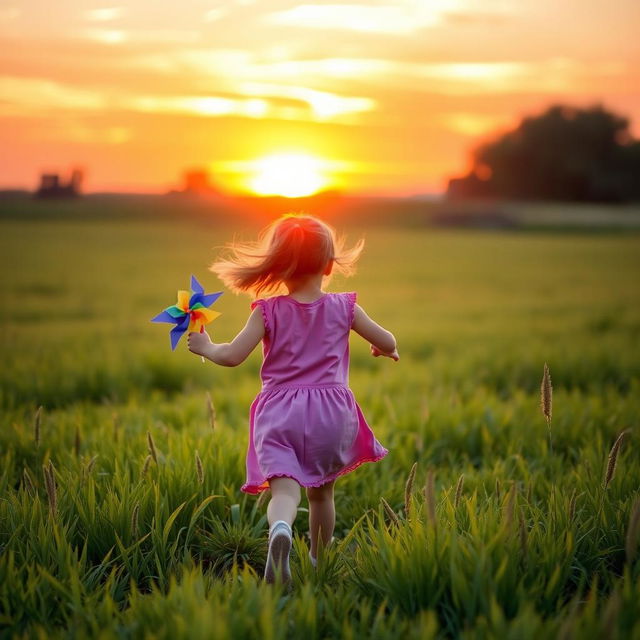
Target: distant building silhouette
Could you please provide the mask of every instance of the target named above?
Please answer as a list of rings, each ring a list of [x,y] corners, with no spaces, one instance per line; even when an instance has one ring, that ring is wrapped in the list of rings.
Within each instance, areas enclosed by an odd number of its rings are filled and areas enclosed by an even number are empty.
[[[172,189],[166,193],[169,196],[193,196],[206,198],[213,197],[222,197],[221,191],[212,183],[208,170],[200,168],[195,168],[185,171],[182,175],[183,182],[181,189]]]
[[[80,168],[76,168],[72,171],[70,179],[66,182],[61,181],[59,174],[55,173],[49,173],[41,174],[40,185],[35,193],[35,197],[40,198],[54,198],[77,197],[81,195],[81,188],[84,177],[84,173]]]
[[[188,193],[210,193],[216,189],[211,185],[208,172],[204,170],[191,170],[184,173],[184,191]]]

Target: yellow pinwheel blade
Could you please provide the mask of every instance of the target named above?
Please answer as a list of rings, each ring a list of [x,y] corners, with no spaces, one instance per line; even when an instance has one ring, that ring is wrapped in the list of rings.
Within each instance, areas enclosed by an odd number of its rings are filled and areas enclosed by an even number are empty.
[[[207,308],[201,308],[191,313],[191,317],[188,332],[199,332],[201,328],[222,314]]]
[[[190,291],[178,290],[178,296],[177,307],[186,312],[189,310]]]

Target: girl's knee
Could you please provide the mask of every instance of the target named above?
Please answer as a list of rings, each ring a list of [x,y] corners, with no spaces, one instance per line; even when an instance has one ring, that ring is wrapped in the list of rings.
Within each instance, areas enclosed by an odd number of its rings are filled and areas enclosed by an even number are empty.
[[[310,487],[306,489],[307,497],[309,501],[321,501],[332,500],[333,498],[334,481],[333,481],[319,487]]]
[[[291,478],[285,477],[274,477],[269,480],[269,482],[272,498],[278,495],[286,495],[299,502],[301,497],[300,486],[296,481]]]

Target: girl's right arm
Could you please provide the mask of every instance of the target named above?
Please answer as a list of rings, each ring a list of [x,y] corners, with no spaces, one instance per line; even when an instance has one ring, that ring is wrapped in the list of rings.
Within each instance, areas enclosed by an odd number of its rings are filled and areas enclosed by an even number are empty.
[[[371,344],[371,351],[374,358],[381,355],[392,358],[395,361],[399,360],[396,341],[394,335],[373,321],[357,303],[354,309],[354,317],[352,329]]]
[[[223,366],[234,367],[242,363],[254,349],[263,337],[265,332],[263,319],[260,311],[257,307],[251,314],[245,326],[230,343],[212,343],[205,331],[201,334],[193,332],[188,335],[188,343],[190,351],[204,356],[216,364]]]

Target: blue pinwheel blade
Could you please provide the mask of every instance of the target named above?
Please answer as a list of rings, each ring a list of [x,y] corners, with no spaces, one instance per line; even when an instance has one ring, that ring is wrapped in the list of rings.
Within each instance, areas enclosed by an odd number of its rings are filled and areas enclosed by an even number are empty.
[[[183,334],[185,333],[186,329],[179,326],[176,326],[170,331],[171,349],[174,350]]]
[[[177,324],[170,332],[170,337],[172,350],[175,350],[179,340],[188,328],[190,321],[189,314]]]
[[[217,293],[208,294],[204,294],[201,301],[206,307],[208,307],[214,303],[223,293],[224,292],[215,292]]]
[[[200,294],[204,294],[204,288],[199,282],[193,274],[191,277],[191,290],[195,293]]]
[[[166,322],[175,324],[178,320],[170,315],[166,310],[165,310],[150,320],[153,322]]]
[[[223,292],[215,292],[217,293],[208,294],[194,293],[190,299],[190,309],[198,302],[202,304],[206,307],[210,306],[221,296]]]

